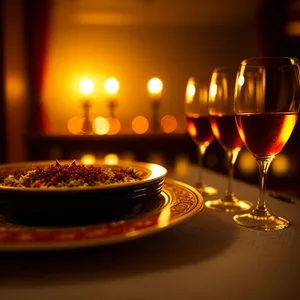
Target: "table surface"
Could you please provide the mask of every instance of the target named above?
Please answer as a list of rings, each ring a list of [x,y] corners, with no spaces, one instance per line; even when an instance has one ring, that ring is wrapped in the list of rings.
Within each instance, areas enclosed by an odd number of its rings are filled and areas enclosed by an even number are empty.
[[[121,244],[71,251],[40,253],[0,253],[0,300],[20,299],[25,300],[79,299],[136,300],[159,299],[254,299],[300,299],[300,201],[296,200],[295,205],[268,198],[268,207],[271,212],[287,218],[292,224],[289,228],[276,232],[260,232],[238,226],[232,220],[233,214],[211,211],[205,208],[196,216],[180,225],[157,234]],[[234,181],[234,190],[240,198],[249,200],[255,203],[258,195],[258,188],[239,181]],[[227,178],[204,169],[205,182],[215,185],[221,192],[225,190]],[[188,175],[177,179],[190,184],[194,183],[198,169],[192,166]]]

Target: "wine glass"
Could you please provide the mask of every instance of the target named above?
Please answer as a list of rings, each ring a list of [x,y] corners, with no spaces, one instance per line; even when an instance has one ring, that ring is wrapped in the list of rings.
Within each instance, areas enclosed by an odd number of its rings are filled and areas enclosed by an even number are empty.
[[[228,212],[236,212],[251,209],[252,203],[250,202],[238,199],[234,194],[232,190],[232,182],[234,165],[240,151],[243,146],[243,142],[239,135],[235,121],[234,110],[234,96],[235,82],[238,69],[234,67],[225,67],[223,68],[217,68],[213,71],[211,79],[209,95],[209,112],[211,128],[216,138],[225,151],[228,159],[228,182],[227,189],[223,198],[215,200],[208,201],[204,204],[208,208]]]
[[[203,157],[207,148],[211,143],[215,139],[211,129],[209,121],[208,110],[208,99],[209,85],[198,81],[194,77],[190,77],[187,83],[185,99],[185,110],[187,122],[187,129],[189,134],[197,146],[198,156],[198,163],[201,168],[203,165]],[[198,181],[195,186],[203,195],[214,195],[218,193],[217,189],[211,186],[205,184],[202,178],[201,170],[200,168],[198,175]]]
[[[238,224],[246,227],[263,231],[272,231],[282,229],[287,227],[289,223],[286,219],[274,215],[269,212],[266,206],[265,195],[267,172],[270,165],[275,156],[282,150],[292,133],[298,117],[299,107],[300,75],[299,62],[296,58],[282,57],[259,57],[247,59],[241,62],[236,80],[234,109],[238,128],[240,135],[246,146],[256,159],[259,168],[260,178],[260,193],[256,207],[250,212],[243,214],[234,216],[233,220]]]

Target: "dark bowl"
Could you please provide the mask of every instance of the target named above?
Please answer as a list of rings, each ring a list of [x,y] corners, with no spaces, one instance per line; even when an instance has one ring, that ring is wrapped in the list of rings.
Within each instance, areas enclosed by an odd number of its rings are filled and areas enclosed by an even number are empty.
[[[158,185],[138,193],[134,191],[120,192],[104,192],[100,194],[94,191],[87,192],[83,195],[75,193],[68,193],[64,195],[55,196],[50,194],[43,195],[42,197],[38,194],[34,194],[26,198],[21,194],[2,193],[1,196],[3,200],[2,209],[2,213],[6,220],[16,223],[35,226],[67,226],[84,225],[108,221],[109,220],[116,220],[130,214],[135,207],[142,202],[149,201],[159,195],[162,189],[162,184],[156,184]]]

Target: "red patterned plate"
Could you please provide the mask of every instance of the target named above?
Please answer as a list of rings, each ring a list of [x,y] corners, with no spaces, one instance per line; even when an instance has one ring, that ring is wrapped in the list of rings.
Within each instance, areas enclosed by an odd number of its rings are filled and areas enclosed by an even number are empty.
[[[76,227],[47,228],[37,227],[28,227],[7,222],[4,218],[0,216],[0,251],[7,251],[52,250],[79,248],[123,242],[132,239],[155,233],[175,225],[191,217],[199,212],[203,207],[204,202],[200,193],[188,185],[174,180],[166,179],[162,192],[157,198],[141,207],[136,207],[130,215],[116,221],[95,225]]]

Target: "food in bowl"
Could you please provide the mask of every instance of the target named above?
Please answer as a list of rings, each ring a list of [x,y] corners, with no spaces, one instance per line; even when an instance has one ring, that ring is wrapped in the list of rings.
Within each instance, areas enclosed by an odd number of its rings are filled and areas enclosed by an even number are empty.
[[[139,181],[144,178],[132,167],[117,169],[80,165],[76,165],[76,163],[72,163],[71,165],[62,165],[58,164],[43,168],[38,167],[24,171],[19,169],[12,174],[3,174],[0,178],[0,186],[31,188],[64,188],[62,187],[72,188],[89,187],[123,183]]]

